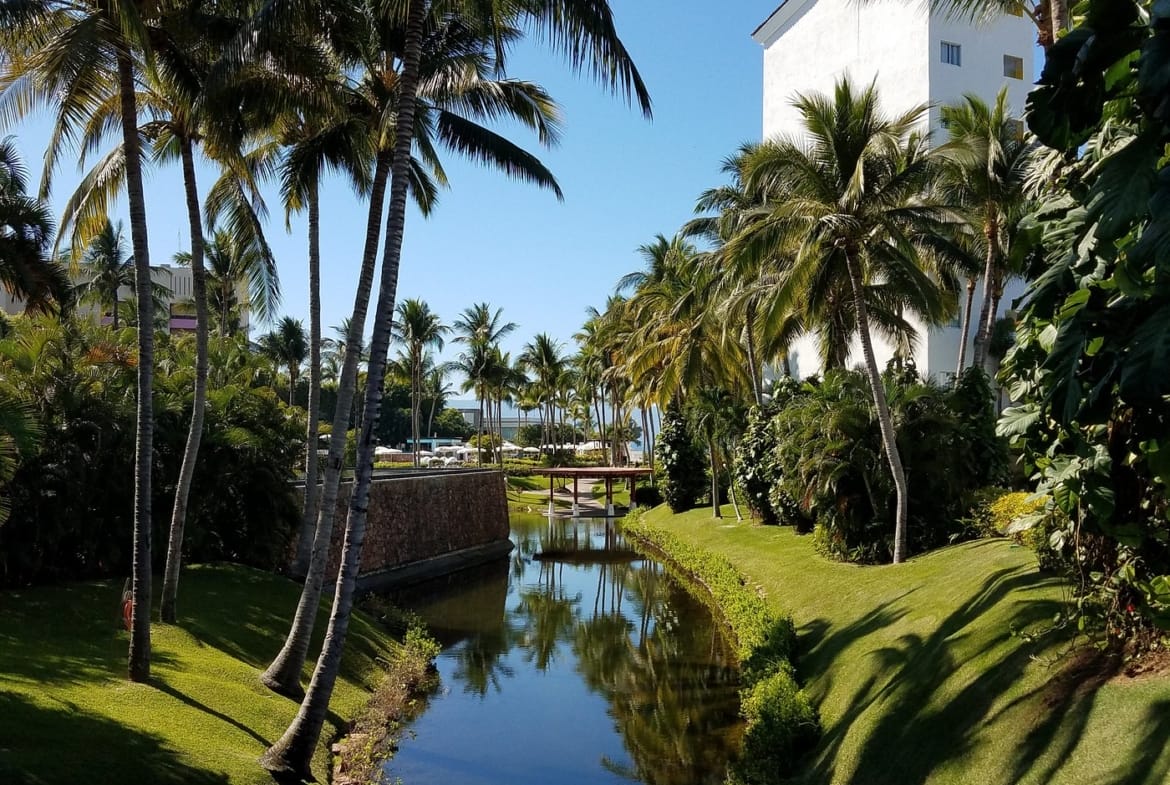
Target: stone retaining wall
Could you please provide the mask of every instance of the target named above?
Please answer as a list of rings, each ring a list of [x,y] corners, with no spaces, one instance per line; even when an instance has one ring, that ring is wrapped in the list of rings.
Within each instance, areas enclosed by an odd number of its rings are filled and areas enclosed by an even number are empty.
[[[376,575],[398,573],[415,580],[476,560],[475,555],[483,553],[485,558],[510,550],[507,502],[504,476],[498,471],[442,471],[409,473],[372,481],[369,498],[368,525],[361,560],[360,581],[368,585],[380,582],[370,580]],[[338,570],[352,483],[343,483],[339,490],[333,536],[327,570],[327,581],[334,580]],[[402,569],[416,563],[434,564],[434,569],[409,570]],[[462,554],[468,558],[445,558]]]

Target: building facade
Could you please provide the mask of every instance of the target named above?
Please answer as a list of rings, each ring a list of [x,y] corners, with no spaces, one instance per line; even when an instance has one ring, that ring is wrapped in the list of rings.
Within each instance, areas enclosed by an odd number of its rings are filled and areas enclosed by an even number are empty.
[[[190,267],[165,265],[152,266],[152,279],[155,284],[165,288],[169,293],[159,298],[169,311],[167,323],[168,330],[173,333],[190,332],[195,331],[195,321],[193,299],[193,277]],[[249,324],[248,293],[246,284],[242,283],[236,287],[235,297],[240,306],[236,309],[240,330],[245,335],[249,334]],[[110,324],[113,316],[96,303],[83,301],[77,305],[76,314],[102,324]],[[8,315],[17,315],[23,313],[25,304],[0,287],[0,311]],[[131,287],[123,286],[118,292],[120,302],[125,303],[133,299],[134,293]],[[87,271],[83,267],[72,276],[75,285],[90,279]],[[216,313],[211,313],[209,317],[214,324]]]
[[[798,136],[801,130],[800,116],[791,101],[797,93],[830,93],[838,79],[847,76],[857,85],[876,84],[884,112],[895,115],[925,103],[931,107],[926,121],[934,139],[945,139],[946,133],[940,126],[940,105],[957,102],[966,93],[976,94],[991,104],[1002,87],[1007,86],[1010,108],[1021,116],[1033,81],[1035,27],[1025,16],[1004,15],[990,23],[978,24],[932,12],[926,0],[786,0],[752,35],[763,48],[763,137]],[[918,338],[914,359],[919,371],[941,381],[956,370],[961,330],[958,319],[949,326],[929,328],[917,324]],[[802,378],[821,371],[813,337],[807,335],[795,343],[789,358],[793,373]],[[1009,283],[1001,304],[1001,315],[1023,291],[1019,283]],[[880,368],[891,358],[894,349],[875,336],[875,349]],[[860,363],[859,344],[851,355],[850,364]],[[975,300],[976,319],[983,294],[980,287]]]

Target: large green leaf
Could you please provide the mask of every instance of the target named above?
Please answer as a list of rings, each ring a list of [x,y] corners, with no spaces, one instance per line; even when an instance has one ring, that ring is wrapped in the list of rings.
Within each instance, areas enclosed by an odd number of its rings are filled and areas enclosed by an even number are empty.
[[[1145,217],[1149,209],[1149,203],[1157,184],[1156,167],[1162,153],[1162,144],[1153,133],[1146,133],[1134,138],[1120,150],[1112,154],[1100,166],[1097,179],[1088,195],[1090,221],[1098,221],[1096,236],[1103,241],[1112,241],[1128,233],[1134,223]]]
[[[1160,397],[1170,391],[1170,302],[1149,303],[1146,318],[1135,331],[1130,341],[1124,368],[1121,375],[1120,396],[1128,403],[1156,403]]]

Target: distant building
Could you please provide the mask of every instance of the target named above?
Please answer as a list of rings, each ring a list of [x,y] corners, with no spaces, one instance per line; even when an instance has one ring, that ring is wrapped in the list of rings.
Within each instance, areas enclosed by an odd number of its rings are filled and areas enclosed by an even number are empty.
[[[885,113],[894,114],[924,103],[931,103],[928,124],[935,136],[945,138],[945,129],[940,129],[940,105],[957,101],[966,93],[974,93],[990,103],[1005,84],[1012,109],[1021,114],[1032,82],[1035,27],[1023,16],[1005,15],[983,26],[931,12],[926,0],[785,0],[752,35],[763,48],[763,137],[800,134],[800,117],[790,100],[798,93],[831,93],[836,81],[847,74],[855,84],[876,83]],[[918,344],[914,359],[919,371],[940,380],[954,373],[958,357],[960,326],[958,319],[951,326],[929,329],[918,325]],[[821,371],[812,335],[798,340],[789,357],[793,373],[801,378]],[[884,367],[894,350],[875,335],[875,349],[879,366]],[[1009,284],[1000,308],[1006,310],[1022,290],[1021,284]],[[983,296],[981,289],[976,293],[975,320]],[[850,362],[860,362],[860,346],[856,346]],[[969,342],[976,332],[973,324]]]
[[[168,328],[171,333],[190,332],[195,331],[192,272],[188,267],[159,265],[153,267],[152,278],[154,283],[167,288],[171,294],[161,299],[169,311]],[[113,321],[111,313],[92,301],[78,303],[76,311],[78,316],[91,319],[100,324],[109,324]],[[237,287],[236,300],[242,304],[238,309],[240,331],[246,335],[249,329],[248,293],[246,284]],[[24,303],[0,288],[0,310],[9,315],[23,314]],[[119,290],[119,299],[123,304],[133,299],[134,293],[131,287],[125,286]],[[76,285],[90,279],[84,267],[71,277]],[[209,318],[214,324],[215,316],[213,312]]]

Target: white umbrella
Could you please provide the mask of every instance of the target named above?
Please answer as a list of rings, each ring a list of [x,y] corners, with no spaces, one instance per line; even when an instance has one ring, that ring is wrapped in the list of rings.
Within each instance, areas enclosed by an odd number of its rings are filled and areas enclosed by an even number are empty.
[[[457,453],[463,448],[458,445],[444,445],[435,448],[434,452],[437,454],[450,454]]]
[[[393,448],[382,447],[380,446],[375,448],[374,453],[375,459],[391,458],[392,457],[403,455],[403,451]]]
[[[531,454],[535,454],[540,452],[539,448],[533,447],[522,447],[522,452]]]
[[[428,457],[433,457],[434,453],[429,451],[423,450],[417,453],[419,457],[430,458]]]

